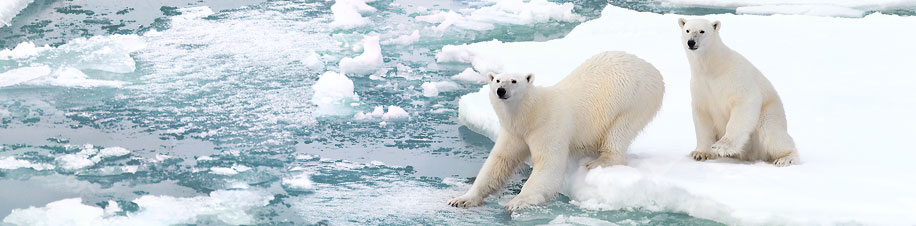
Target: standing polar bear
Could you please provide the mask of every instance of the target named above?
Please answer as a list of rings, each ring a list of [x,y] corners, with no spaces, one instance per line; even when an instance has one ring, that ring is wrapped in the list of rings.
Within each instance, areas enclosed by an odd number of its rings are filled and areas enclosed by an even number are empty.
[[[481,205],[485,197],[501,188],[520,163],[530,156],[533,162],[533,171],[519,194],[507,204],[506,209],[512,211],[548,201],[554,198],[561,186],[570,154],[598,155],[586,166],[591,168],[626,164],[625,153],[633,139],[654,117],[661,106],[664,89],[663,79],[658,70],[644,60],[623,52],[605,52],[591,57],[560,82],[550,87],[533,86],[534,74],[487,74],[491,101],[500,123],[501,131],[490,154],[467,194],[448,201],[451,206],[466,207]]]
[[[787,166],[800,162],[792,137],[788,135],[786,118],[781,100],[770,82],[743,56],[727,47],[720,39],[719,32],[721,25],[720,21],[711,22],[701,19],[686,20],[681,17],[678,21],[681,28],[682,40],[691,69],[692,76],[691,81],[692,103],[697,142],[697,148],[689,155],[696,160],[701,161],[723,157],[734,157],[748,161],[761,160],[770,162],[777,166]]]

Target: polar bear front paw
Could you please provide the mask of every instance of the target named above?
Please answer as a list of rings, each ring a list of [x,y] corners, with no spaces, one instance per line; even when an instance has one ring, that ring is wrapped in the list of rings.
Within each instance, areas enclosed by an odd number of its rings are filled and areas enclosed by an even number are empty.
[[[690,155],[694,160],[699,161],[713,160],[719,157],[718,156],[718,155],[710,151],[702,151],[696,150],[692,152],[691,151]]]
[[[453,199],[448,202],[449,205],[455,207],[472,207],[479,206],[483,204],[483,198],[471,197],[473,196],[466,195],[462,195],[464,196],[457,197]]]
[[[512,212],[526,208],[532,205],[534,205],[540,203],[539,199],[535,197],[529,196],[525,196],[519,195],[514,198],[507,203],[505,209],[510,212]]]
[[[781,158],[779,158],[773,161],[772,164],[778,167],[784,167],[796,164],[799,162],[797,156],[793,155],[789,155]]]
[[[718,141],[711,146],[712,152],[716,154],[719,157],[733,157],[738,155],[739,154],[738,150],[735,146],[731,141],[726,139],[723,139]]]

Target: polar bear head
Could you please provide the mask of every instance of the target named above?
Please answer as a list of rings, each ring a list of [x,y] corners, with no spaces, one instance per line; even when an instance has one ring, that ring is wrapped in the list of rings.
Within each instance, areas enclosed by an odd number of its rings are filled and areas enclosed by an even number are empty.
[[[534,75],[532,74],[502,73],[501,74],[487,73],[487,77],[490,90],[490,97],[504,101],[517,101],[524,97],[528,90],[533,87]]]
[[[695,19],[687,20],[679,17],[678,22],[681,28],[682,43],[688,52],[701,52],[706,51],[707,47],[711,46],[719,41],[719,37],[718,32],[721,27],[721,23],[718,21],[710,22],[704,19]]]

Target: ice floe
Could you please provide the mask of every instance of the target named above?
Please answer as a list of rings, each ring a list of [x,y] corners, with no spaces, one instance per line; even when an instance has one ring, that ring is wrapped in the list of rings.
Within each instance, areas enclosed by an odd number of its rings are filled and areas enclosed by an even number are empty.
[[[254,216],[246,212],[250,209],[267,205],[273,198],[263,192],[246,190],[218,190],[211,192],[208,196],[182,197],[145,195],[131,201],[137,205],[137,210],[123,215],[113,214],[122,211],[118,205],[108,205],[104,208],[93,205],[83,204],[82,198],[75,198],[65,199],[49,203],[43,207],[32,207],[21,209],[14,209],[2,222],[15,225],[153,225],[195,224],[200,221],[210,223],[236,225],[254,223]]]
[[[523,25],[548,22],[552,20],[557,21],[570,22],[581,21],[585,18],[573,12],[574,5],[570,3],[559,4],[550,2],[546,0],[533,0],[529,1],[515,0],[507,0],[505,1],[498,1],[494,4],[471,10],[465,12],[443,11],[423,16],[417,16],[416,20],[430,23],[439,24],[434,28],[441,31],[453,27],[464,29],[481,31],[494,29],[496,24],[506,24]]]
[[[916,18],[875,13],[861,18],[832,18],[794,15],[759,16],[751,15],[708,15],[702,17],[722,21],[721,35],[725,43],[748,58],[773,82],[786,106],[790,132],[796,140],[803,161],[801,165],[779,168],[763,162],[743,162],[727,159],[698,163],[686,157],[694,148],[694,133],[690,108],[689,80],[690,73],[675,20],[683,15],[645,13],[608,5],[600,18],[580,24],[564,38],[543,42],[500,43],[495,41],[444,47],[437,58],[443,62],[479,63],[483,59],[506,72],[532,72],[539,76],[536,85],[550,85],[559,81],[587,58],[601,51],[620,50],[632,53],[655,65],[665,78],[667,92],[661,112],[631,146],[628,157],[629,165],[585,171],[582,160],[571,162],[564,193],[581,207],[601,209],[639,209],[679,212],[732,225],[762,225],[905,224],[915,224],[916,183],[906,179],[916,170],[907,160],[916,159],[914,153],[906,150],[913,135],[902,128],[916,127],[916,121],[910,119],[916,112],[910,89],[916,82],[911,75],[916,68],[908,55],[916,51],[916,46],[905,44],[916,39]],[[484,86],[480,91],[463,96],[459,101],[459,121],[471,129],[493,139],[498,136],[499,124],[488,99],[488,89]],[[883,131],[865,134],[859,131]]]
[[[359,99],[356,93],[354,93],[354,86],[352,81],[343,74],[329,71],[320,76],[318,81],[312,87],[315,93],[312,97],[312,102],[319,107],[316,112],[320,115],[345,115],[351,113],[350,106]]]
[[[25,9],[28,5],[35,0],[5,0],[0,3],[0,27],[9,26],[11,21],[21,10]]]
[[[339,64],[341,73],[343,74],[366,75],[374,73],[380,69],[383,63],[383,60],[378,36],[366,36],[363,41],[362,44],[363,53],[353,58],[342,58]]]

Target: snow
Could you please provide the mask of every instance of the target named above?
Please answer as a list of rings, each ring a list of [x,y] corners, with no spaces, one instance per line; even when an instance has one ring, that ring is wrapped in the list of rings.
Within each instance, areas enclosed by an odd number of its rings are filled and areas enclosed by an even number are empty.
[[[869,1],[847,0],[763,0],[759,1],[751,0],[663,0],[661,4],[676,7],[697,7],[720,8],[728,8],[737,9],[739,13],[762,14],[792,14],[822,16],[857,17],[865,16],[861,12],[879,10],[911,9],[916,6],[916,1],[908,0],[883,0]]]
[[[245,212],[253,208],[265,206],[274,198],[261,192],[245,190],[219,190],[211,192],[208,196],[186,197],[180,197],[145,195],[133,200],[138,206],[137,211],[131,212],[124,216],[112,215],[121,209],[116,205],[110,205],[104,209],[96,206],[83,204],[82,198],[71,198],[52,202],[43,207],[31,207],[23,209],[14,209],[2,222],[15,225],[140,225],[160,225],[193,224],[202,221],[208,224],[227,224],[231,225],[254,224],[254,217]]]
[[[377,10],[365,3],[373,1],[361,0],[338,0],[330,7],[334,18],[330,25],[332,27],[340,29],[350,29],[367,25],[370,21],[366,18],[362,17],[362,13],[369,13],[374,12]]]
[[[102,149],[101,150],[90,144],[84,144],[80,152],[58,156],[55,159],[59,167],[66,170],[77,170],[89,167],[101,162],[104,158],[119,157],[131,154],[130,150],[119,147],[110,147]],[[137,169],[133,169],[134,173]],[[129,169],[124,171],[131,171]]]
[[[437,96],[441,92],[447,92],[457,90],[459,87],[457,83],[450,81],[441,81],[437,82],[426,82],[421,85],[423,91],[423,95],[427,97],[433,97]]]
[[[50,164],[40,163],[32,163],[28,161],[24,160],[18,159],[12,156],[8,156],[0,159],[0,169],[11,170],[22,168],[31,168],[35,170],[44,170],[53,169],[56,167]]]
[[[771,6],[745,6],[736,8],[736,13],[741,14],[769,15],[776,14],[805,15],[814,16],[825,16],[848,17],[862,17],[866,11],[850,8],[827,5],[773,5]]]
[[[366,36],[362,42],[363,53],[357,57],[351,58],[342,58],[339,64],[340,68],[342,74],[366,75],[371,74],[379,70],[383,63],[382,55],[378,36]]]
[[[471,68],[466,68],[464,71],[451,77],[451,79],[464,82],[471,83],[476,83],[481,84],[486,83],[486,77],[483,75],[475,71]]]
[[[418,41],[420,37],[419,30],[414,30],[411,34],[407,35],[402,35],[392,39],[386,40],[381,42],[381,44],[386,45],[402,45],[404,46],[412,44]]]
[[[130,154],[131,152],[130,150],[120,147],[107,147],[109,148],[105,148],[101,149],[98,153],[98,156],[102,158],[111,157],[118,157]]]
[[[628,153],[629,165],[586,171],[583,166],[590,158],[571,160],[564,192],[580,207],[598,209],[641,209],[678,212],[731,225],[830,225],[838,224],[897,225],[916,224],[916,184],[912,178],[916,168],[911,162],[916,154],[908,150],[913,133],[908,129],[916,126],[916,99],[912,99],[911,87],[916,86],[912,73],[916,68],[909,55],[916,51],[910,40],[916,40],[916,18],[877,14],[854,19],[790,15],[761,16],[749,15],[709,15],[704,18],[722,21],[721,36],[725,43],[746,57],[769,78],[779,92],[787,112],[790,132],[795,140],[803,162],[799,165],[781,168],[762,162],[743,162],[731,159],[697,162],[686,156],[695,146],[689,87],[690,72],[675,20],[683,15],[643,13],[608,5],[600,18],[579,25],[563,39],[540,42],[502,43],[495,41],[444,47],[437,57],[444,62],[478,62],[482,56],[505,72],[537,73],[536,85],[555,84],[587,58],[602,51],[621,50],[635,54],[656,66],[665,78],[666,94],[663,106],[657,117],[634,142]],[[470,129],[493,139],[498,136],[499,124],[488,98],[488,90],[485,85],[480,91],[463,96],[459,101],[459,122]]]
[[[5,26],[9,26],[11,21],[21,10],[25,9],[28,5],[35,0],[3,0],[0,4],[0,28]]]
[[[344,75],[329,71],[319,77],[319,80],[311,87],[314,91],[311,102],[319,107],[315,112],[320,115],[345,115],[350,113],[350,104],[356,102],[359,98],[354,92],[354,86],[352,81]]]
[[[215,174],[220,175],[230,176],[238,174],[240,172],[244,172],[249,170],[252,168],[242,165],[235,165],[231,167],[212,167],[209,169],[211,173]]]
[[[33,80],[39,78],[47,76],[51,73],[51,69],[47,66],[42,65],[44,66],[25,67],[14,69],[1,73],[0,74],[0,87],[4,87],[9,86],[16,85]]]
[[[434,29],[442,31],[454,26],[461,29],[485,31],[494,29],[496,24],[504,24],[523,25],[548,22],[549,21],[577,22],[584,20],[584,17],[573,12],[574,5],[571,3],[566,3],[560,4],[548,2],[547,0],[532,0],[527,2],[520,0],[508,0],[504,1],[499,1],[492,5],[483,7],[466,12],[443,11],[428,15],[415,17],[417,21],[439,24]]]
[[[281,184],[290,189],[301,191],[305,191],[313,189],[313,183],[309,178],[309,174],[305,173],[301,173],[294,176],[287,178],[283,178]]]

